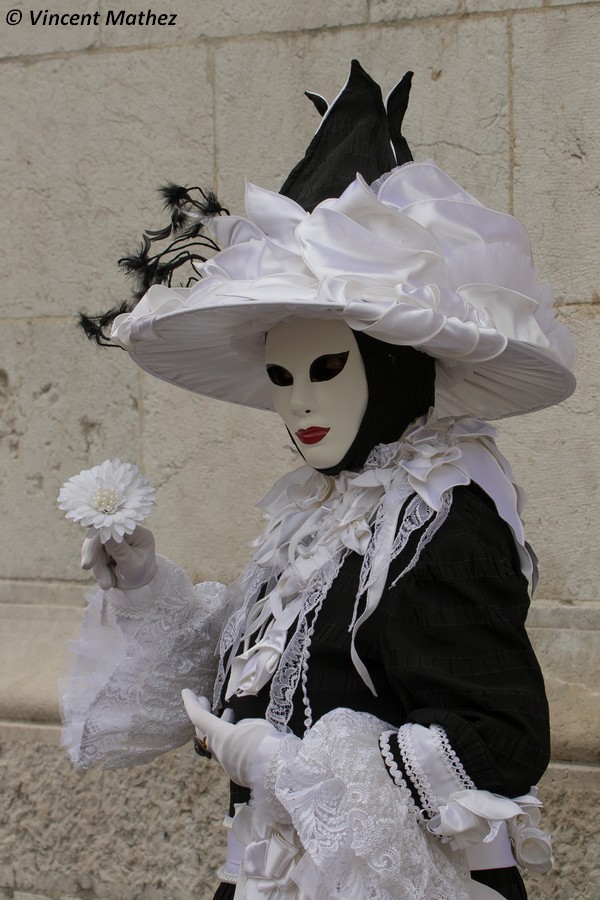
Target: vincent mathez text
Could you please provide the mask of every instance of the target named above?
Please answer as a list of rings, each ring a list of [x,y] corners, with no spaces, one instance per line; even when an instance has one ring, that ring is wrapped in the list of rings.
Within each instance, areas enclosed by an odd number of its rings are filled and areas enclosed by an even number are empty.
[[[164,26],[176,25],[177,13],[155,13],[150,9],[144,11],[130,12],[123,10],[114,10],[108,9],[104,16],[104,25],[109,26],[151,26],[155,25]],[[65,26],[88,25],[100,25],[100,12],[88,13],[70,13],[54,12],[47,9],[37,11],[29,10],[31,25],[61,25]]]

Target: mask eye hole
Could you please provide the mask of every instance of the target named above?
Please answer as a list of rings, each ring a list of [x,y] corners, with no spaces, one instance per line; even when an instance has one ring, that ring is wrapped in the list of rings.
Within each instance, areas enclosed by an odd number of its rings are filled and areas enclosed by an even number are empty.
[[[274,385],[282,387],[291,386],[293,383],[293,377],[289,371],[280,365],[274,364],[268,364],[266,367],[267,374],[269,378]]]
[[[331,380],[341,373],[345,366],[350,352],[348,351],[337,354],[328,354],[319,357],[312,362],[309,373],[311,382],[319,382]]]

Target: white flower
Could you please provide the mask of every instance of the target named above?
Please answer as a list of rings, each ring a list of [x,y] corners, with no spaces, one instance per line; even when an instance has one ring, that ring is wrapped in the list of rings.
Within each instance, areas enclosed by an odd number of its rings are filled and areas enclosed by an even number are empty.
[[[112,538],[120,544],[125,534],[130,534],[149,514],[154,503],[155,491],[136,466],[115,459],[105,461],[100,465],[81,472],[67,481],[62,487],[57,498],[59,508],[66,511],[66,517],[85,526],[91,526],[99,532],[103,544]]]

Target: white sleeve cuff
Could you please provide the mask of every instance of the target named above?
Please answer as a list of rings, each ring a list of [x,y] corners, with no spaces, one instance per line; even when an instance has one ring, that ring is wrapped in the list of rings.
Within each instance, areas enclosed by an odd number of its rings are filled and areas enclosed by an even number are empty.
[[[418,796],[421,814],[428,831],[455,850],[465,851],[470,870],[503,868],[519,864],[539,872],[549,871],[553,862],[549,836],[538,828],[541,806],[534,789],[525,797],[511,799],[483,790],[477,790],[452,747],[443,728],[438,725],[425,726],[408,723],[395,732],[387,732],[381,736],[380,743],[384,761],[395,783],[410,788],[414,799]],[[390,740],[393,735],[397,737],[400,756],[397,761],[390,748]]]
[[[417,724],[410,723],[401,727],[398,732],[398,743],[406,771],[420,797],[422,807],[430,816],[437,811],[441,803],[456,791],[475,788],[474,784],[467,774],[449,742],[444,729],[438,725],[427,727]]]
[[[145,763],[191,739],[193,729],[180,699],[182,687],[190,687],[200,694],[212,693],[217,663],[214,652],[228,605],[229,593],[225,585],[209,582],[194,587],[183,570],[161,557],[157,574],[150,584],[132,591],[111,590],[108,605],[101,589],[91,596],[79,639],[68,646],[75,656],[70,673],[62,686],[63,744],[76,767],[82,769],[102,761],[107,768]]]
[[[286,865],[290,866],[291,878],[308,896],[351,897],[383,896],[392,884],[398,896],[451,897],[462,900],[470,896],[467,863],[459,858],[450,859],[438,841],[419,823],[408,789],[400,790],[392,783],[382,762],[378,744],[380,734],[388,726],[370,714],[337,708],[323,716],[300,740],[287,738],[281,742],[268,769],[265,787],[268,798],[261,799],[253,793],[252,832],[244,860],[245,877],[272,880],[274,872],[261,863],[260,877],[257,863],[258,849],[265,850],[264,859],[279,858],[274,850],[281,845],[287,847]],[[294,833],[299,839],[301,847],[292,853]]]

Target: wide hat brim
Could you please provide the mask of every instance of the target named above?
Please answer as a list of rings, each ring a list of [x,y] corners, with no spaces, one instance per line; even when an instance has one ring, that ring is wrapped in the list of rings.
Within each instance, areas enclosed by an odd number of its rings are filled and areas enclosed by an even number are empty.
[[[270,383],[264,367],[264,335],[276,324],[291,317],[336,318],[384,342],[415,347],[437,358],[436,407],[438,414],[494,419],[546,408],[567,398],[576,387],[571,369],[573,349],[568,330],[554,318],[551,290],[536,278],[526,233],[515,218],[483,207],[430,162],[403,165],[372,190],[359,176],[338,199],[325,201],[309,214],[287,197],[248,185],[246,218],[228,216],[217,219],[211,226],[224,250],[200,268],[201,280],[191,290],[154,286],[133,311],[116,319],[111,340],[125,348],[143,369],[161,379],[200,394],[256,408],[273,410]]]
[[[198,394],[258,409],[274,410],[271,385],[265,370],[265,335],[275,324],[292,317],[344,319],[343,310],[324,303],[310,303],[300,307],[292,302],[276,304],[251,301],[192,310],[183,310],[155,318],[145,338],[128,348],[132,359],[143,369],[155,377]],[[510,339],[499,357],[479,363],[466,363],[438,358],[436,373],[436,409],[440,416],[458,416],[467,414],[482,419],[495,419],[543,409],[569,397],[575,388],[575,376],[548,351]],[[390,385],[390,390],[401,390],[402,386]]]

